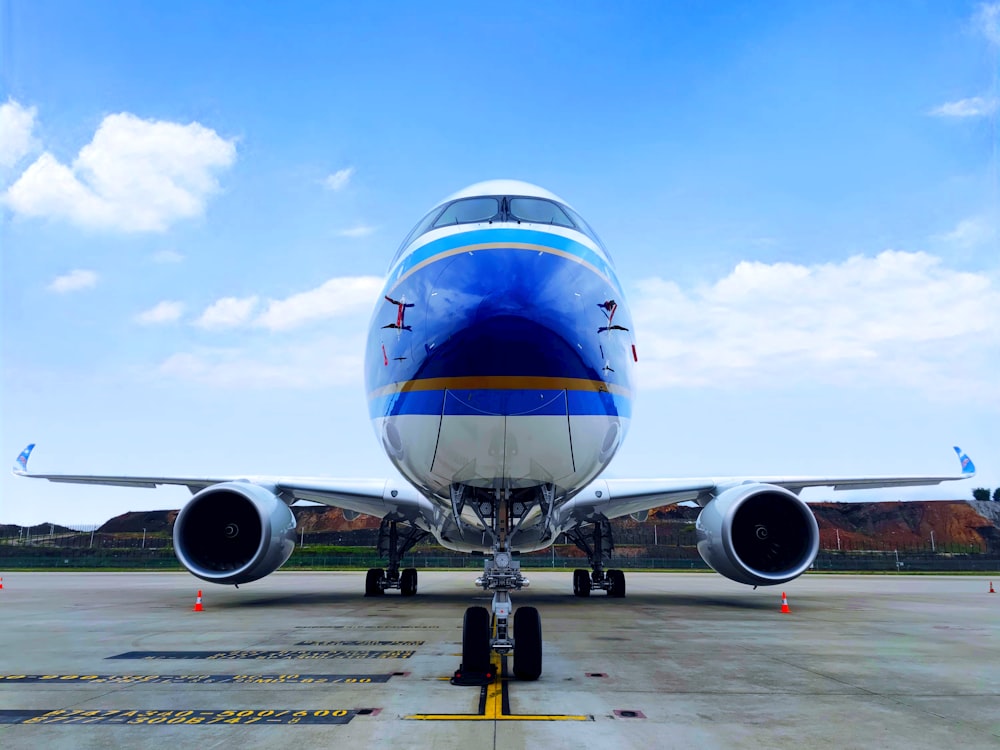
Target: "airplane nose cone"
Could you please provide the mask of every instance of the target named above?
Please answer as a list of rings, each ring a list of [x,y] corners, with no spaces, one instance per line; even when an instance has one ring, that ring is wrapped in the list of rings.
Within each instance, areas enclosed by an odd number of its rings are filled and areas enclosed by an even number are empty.
[[[421,377],[519,376],[592,378],[593,370],[584,362],[580,352],[566,336],[571,332],[557,330],[526,315],[530,310],[511,310],[503,309],[492,315],[477,314],[475,318],[449,332],[441,344],[436,344],[429,353]]]
[[[518,376],[592,378],[597,374],[584,349],[587,334],[580,298],[569,285],[561,286],[548,267],[550,259],[522,252],[490,257],[466,257],[450,265],[435,284],[434,304],[449,307],[446,315],[428,315],[428,321],[436,321],[438,326],[430,336],[420,377]]]

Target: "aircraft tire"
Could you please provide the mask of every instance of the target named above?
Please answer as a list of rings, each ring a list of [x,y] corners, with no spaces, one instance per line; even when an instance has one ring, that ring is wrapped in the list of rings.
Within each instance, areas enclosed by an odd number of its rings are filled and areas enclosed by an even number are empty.
[[[381,596],[385,593],[380,584],[381,580],[385,578],[385,573],[383,569],[374,568],[368,570],[366,577],[365,590],[365,597]]]
[[[626,594],[625,574],[620,570],[608,570],[607,574],[610,581],[610,586],[608,590],[608,596],[616,598],[624,598]]]
[[[521,607],[514,612],[514,640],[513,671],[516,678],[520,680],[533,681],[538,679],[542,671],[542,632],[540,615],[537,609],[533,607]]]
[[[581,569],[576,569],[573,573],[573,585],[574,595],[578,597],[589,597],[591,590],[591,583],[589,570]]]
[[[490,613],[485,607],[475,606],[467,609],[465,613],[463,623],[462,664],[461,669],[466,672],[487,672],[490,667]]]
[[[418,577],[416,568],[409,568],[401,570],[400,591],[402,596],[414,596],[417,592]]]

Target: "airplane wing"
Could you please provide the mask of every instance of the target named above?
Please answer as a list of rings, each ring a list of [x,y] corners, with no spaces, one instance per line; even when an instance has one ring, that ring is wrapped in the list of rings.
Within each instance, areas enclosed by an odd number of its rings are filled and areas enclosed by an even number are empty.
[[[14,475],[58,482],[144,488],[153,488],[164,485],[186,486],[192,495],[212,485],[230,482],[245,482],[265,487],[289,504],[299,500],[306,500],[382,518],[392,512],[411,521],[421,515],[434,513],[431,503],[406,482],[381,479],[340,479],[304,477],[264,476],[217,476],[183,477],[55,474],[28,472],[27,462],[36,444],[30,444],[19,455],[13,469]]]
[[[953,447],[961,464],[961,473],[956,475],[837,477],[763,476],[673,479],[611,479],[595,481],[566,504],[562,510],[581,522],[592,519],[599,514],[609,518],[640,514],[651,509],[693,500],[702,506],[726,490],[740,485],[763,484],[780,487],[797,495],[806,487],[831,487],[835,490],[849,490],[936,485],[944,482],[968,479],[975,476],[975,465],[959,447]]]

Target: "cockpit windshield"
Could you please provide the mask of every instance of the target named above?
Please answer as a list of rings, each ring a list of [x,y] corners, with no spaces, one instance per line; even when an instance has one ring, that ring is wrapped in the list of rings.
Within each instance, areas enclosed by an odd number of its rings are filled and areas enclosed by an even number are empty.
[[[551,201],[532,197],[512,197],[507,199],[510,220],[522,222],[547,224],[573,228],[577,228],[564,210],[557,204]]]
[[[523,223],[542,224],[574,229],[589,237],[606,256],[600,239],[579,215],[567,206],[546,198],[519,196],[478,196],[458,199],[437,207],[427,214],[414,228],[403,242],[391,264],[394,265],[404,250],[419,237],[430,231],[457,225],[477,223]]]
[[[446,206],[444,210],[433,223],[433,228],[438,228],[449,225],[458,224],[488,222],[500,220],[501,200],[495,197],[476,197],[456,201]]]

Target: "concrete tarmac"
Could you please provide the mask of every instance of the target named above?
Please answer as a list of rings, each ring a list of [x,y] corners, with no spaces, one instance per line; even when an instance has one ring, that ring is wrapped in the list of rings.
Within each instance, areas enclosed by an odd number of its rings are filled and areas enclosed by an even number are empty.
[[[186,574],[5,573],[0,598],[0,748],[192,747],[297,748],[325,745],[358,748],[615,748],[1000,748],[1000,594],[989,595],[987,577],[808,575],[786,586],[791,614],[780,613],[780,588],[754,590],[711,574],[628,573],[626,599],[572,597],[570,573],[528,572],[532,587],[514,595],[514,605],[534,605],[541,611],[545,641],[543,676],[531,684],[506,679],[486,688],[452,686],[447,679],[459,665],[462,614],[470,604],[489,605],[489,597],[472,585],[475,572],[421,572],[417,597],[363,597],[363,572],[278,573],[238,589],[208,585]],[[203,589],[203,612],[192,611],[198,588]]]

